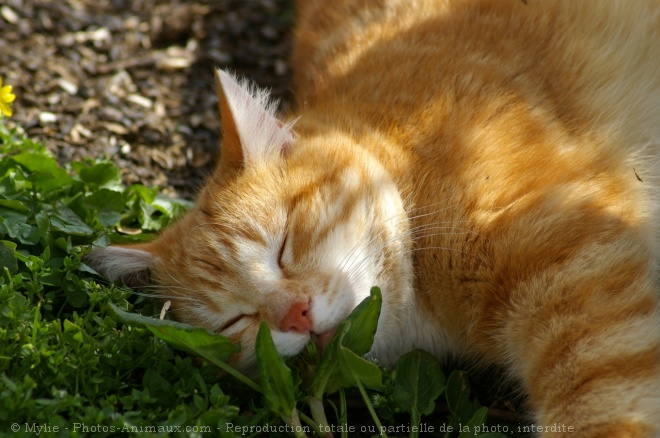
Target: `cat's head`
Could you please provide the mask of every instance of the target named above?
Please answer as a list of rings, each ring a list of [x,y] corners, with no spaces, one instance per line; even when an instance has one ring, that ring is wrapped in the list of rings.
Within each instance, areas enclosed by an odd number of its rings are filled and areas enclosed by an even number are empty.
[[[148,277],[160,298],[173,301],[171,313],[177,320],[208,328],[241,343],[243,349],[234,360],[244,370],[254,365],[254,343],[259,325],[263,320],[268,321],[278,352],[288,356],[297,354],[313,338],[326,343],[337,326],[369,292],[373,285],[383,288],[384,303],[376,341],[383,344],[400,329],[399,314],[408,303],[411,272],[403,206],[395,186],[381,165],[344,135],[329,130],[298,137],[292,126],[277,119],[267,94],[218,70],[217,79],[223,139],[218,167],[199,195],[195,207],[154,241],[146,244],[93,249],[87,260],[109,279],[135,283]]]

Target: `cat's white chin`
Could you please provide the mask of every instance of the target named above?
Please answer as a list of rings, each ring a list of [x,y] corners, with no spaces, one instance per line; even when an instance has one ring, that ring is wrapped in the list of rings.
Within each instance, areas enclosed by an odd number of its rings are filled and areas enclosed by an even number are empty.
[[[282,356],[287,357],[294,356],[300,353],[311,339],[311,333],[282,332],[278,331],[271,331],[272,338],[278,352]]]
[[[338,326],[335,326],[327,330],[319,333],[315,332],[307,333],[298,333],[274,331],[271,333],[273,341],[279,354],[285,357],[295,356],[301,352],[310,341],[314,341],[321,351],[325,350],[335,334]]]

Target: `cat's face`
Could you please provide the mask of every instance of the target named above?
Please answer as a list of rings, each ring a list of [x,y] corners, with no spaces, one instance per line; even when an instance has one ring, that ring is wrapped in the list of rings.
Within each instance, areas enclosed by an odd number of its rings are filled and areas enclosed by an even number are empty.
[[[203,190],[194,209],[155,241],[142,246],[114,247],[93,251],[91,259],[98,268],[112,279],[128,277],[147,268],[160,298],[172,301],[172,315],[178,320],[205,327],[241,343],[242,351],[234,360],[245,370],[254,365],[254,341],[261,321],[268,321],[278,352],[288,356],[298,354],[311,339],[327,344],[336,327],[368,293],[374,284],[383,288],[385,297],[379,331],[381,337],[396,329],[397,323],[393,310],[407,303],[407,297],[401,295],[410,276],[403,206],[394,185],[381,167],[357,148],[352,150],[349,139],[335,134],[298,139],[289,125],[282,124],[263,108],[265,103],[221,73],[221,108],[224,132],[223,155],[216,173]],[[255,140],[243,128],[251,123],[242,116],[240,104],[249,109],[251,115],[261,110],[260,120],[249,129],[270,130],[263,144],[249,144]],[[251,98],[249,103],[231,101],[240,98]],[[238,144],[232,144],[232,128],[235,135]],[[226,125],[232,119],[236,127]]]

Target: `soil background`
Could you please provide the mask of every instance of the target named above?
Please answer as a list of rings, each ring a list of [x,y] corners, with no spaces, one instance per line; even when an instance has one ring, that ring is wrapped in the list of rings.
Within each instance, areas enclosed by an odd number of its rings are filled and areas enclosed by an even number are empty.
[[[292,2],[288,0],[219,0],[213,1],[151,0],[6,0],[0,3],[0,76],[5,84],[13,86],[16,99],[13,105],[14,114],[6,123],[22,126],[30,138],[40,141],[64,164],[73,160],[108,157],[121,167],[125,183],[160,187],[169,195],[190,198],[212,169],[218,154],[219,124],[213,74],[215,67],[227,68],[271,90],[285,108],[289,103],[289,40],[294,18]]]

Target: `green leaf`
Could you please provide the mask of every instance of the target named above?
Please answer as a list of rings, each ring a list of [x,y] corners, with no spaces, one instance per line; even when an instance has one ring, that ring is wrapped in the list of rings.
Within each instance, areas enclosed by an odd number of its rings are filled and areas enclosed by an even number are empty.
[[[82,308],[88,304],[89,298],[85,290],[78,288],[67,288],[65,291],[65,295],[69,304],[76,308]],[[45,280],[49,285],[57,282],[57,276],[52,277],[54,278],[49,277]]]
[[[377,365],[357,355],[349,349],[341,347],[342,361],[339,368],[343,378],[344,387],[350,387],[355,385],[354,379],[359,379],[362,384],[372,389],[380,390],[384,390],[382,379],[382,371]],[[351,378],[349,380],[349,369]]]
[[[40,234],[42,238],[46,238],[51,230],[51,226],[49,217],[47,211],[40,211],[35,217],[35,221]]]
[[[435,406],[434,401],[443,391],[445,387],[446,379],[436,358],[423,350],[417,349],[406,354],[399,359],[395,369],[395,387],[392,395],[396,404],[417,419],[416,426],[420,415],[430,415],[433,411]]]
[[[295,401],[293,382],[291,371],[285,364],[283,360],[277,351],[272,339],[270,330],[266,322],[262,321],[257,335],[256,344],[256,351],[260,382],[262,387],[266,405],[270,411],[282,417],[286,422],[290,423],[292,413],[295,408],[296,400]]]
[[[344,355],[341,350],[344,346],[361,357],[370,350],[375,334],[382,301],[381,293],[379,288],[372,288],[370,296],[363,300],[339,326],[325,351],[318,368],[317,373],[312,384],[314,396],[321,398],[324,392],[332,393],[336,391],[343,385],[352,386],[353,380],[351,373],[338,368],[343,362],[345,367]]]
[[[8,209],[15,210],[22,213],[29,213],[30,209],[25,203],[18,200],[0,199],[0,207],[4,207]]]
[[[151,369],[147,369],[143,378],[143,386],[148,389],[150,394],[156,398],[162,403],[171,404],[177,400],[172,397],[173,387],[170,383],[157,372]]]
[[[449,409],[454,416],[456,416],[458,421],[466,421],[471,418],[480,406],[477,402],[470,402],[470,385],[466,373],[462,371],[453,371],[450,375],[447,381],[445,391],[445,395]]]
[[[0,207],[0,232],[8,234],[10,238],[15,239],[24,244],[32,245],[36,245],[39,241],[41,237],[38,228],[29,224],[28,221],[28,216],[15,210],[2,207]]]
[[[47,193],[53,190],[72,185],[74,181],[57,163],[54,158],[44,153],[40,154],[35,154],[28,151],[12,156],[12,160],[24,166],[30,173],[29,179],[35,186],[39,190]]]
[[[90,236],[94,234],[94,230],[90,227],[74,212],[69,208],[61,204],[56,206],[56,210],[50,215],[50,219],[52,228],[58,231],[75,236]]]
[[[462,430],[458,438],[470,438],[476,436],[479,430],[483,430],[486,422],[488,409],[485,407],[481,407],[476,411],[466,425],[462,425]]]
[[[376,333],[378,321],[382,304],[382,295],[379,287],[373,287],[370,292],[370,296],[363,300],[346,319],[351,322],[350,329],[346,332],[341,344],[361,356],[367,353],[371,348]]]
[[[164,214],[169,218],[176,218],[184,212],[191,208],[194,204],[188,201],[181,199],[176,199],[161,195],[157,195],[151,204],[157,210]]]
[[[82,181],[96,186],[99,188],[121,188],[121,174],[118,168],[112,163],[105,162],[96,164],[90,167],[84,167],[79,170],[79,176]]]
[[[86,207],[98,210],[103,210],[121,212],[124,208],[125,200],[123,194],[119,192],[107,189],[100,189],[94,192],[85,198],[84,203]]]
[[[12,242],[8,241],[0,241],[0,265],[8,269],[10,274],[15,274],[18,268],[17,265],[17,260],[15,254],[16,244]]]
[[[66,319],[63,322],[63,328],[65,333],[71,334],[73,339],[80,343],[84,342],[84,336],[83,338],[81,327],[70,321]]]
[[[157,190],[148,188],[142,185],[137,184],[133,185],[126,190],[128,194],[134,194],[138,196],[142,200],[148,204],[151,204],[155,199],[157,194]]]
[[[123,194],[119,192],[107,189],[100,189],[85,198],[84,203],[85,207],[93,210],[96,214],[96,216],[100,223],[105,227],[111,227],[118,223],[121,219],[121,214],[125,206],[125,200]]]
[[[144,326],[156,336],[175,348],[204,358],[213,363],[224,362],[235,352],[239,351],[239,347],[226,337],[211,332],[205,329],[167,320],[161,320],[123,311],[113,304],[109,303],[110,308],[121,321],[128,324]]]

